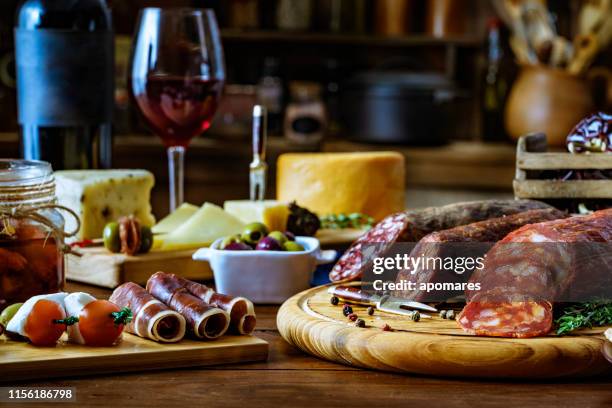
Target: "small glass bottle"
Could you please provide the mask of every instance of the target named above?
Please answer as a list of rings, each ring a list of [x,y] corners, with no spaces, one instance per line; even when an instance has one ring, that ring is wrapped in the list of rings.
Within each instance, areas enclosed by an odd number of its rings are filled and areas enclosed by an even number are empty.
[[[50,164],[46,162],[8,159],[0,159],[0,310],[13,303],[23,302],[34,295],[53,293],[63,290],[65,280],[63,256],[64,242],[64,218],[57,208],[55,193],[55,183]]]
[[[321,98],[322,88],[319,83],[295,81],[289,84],[291,97],[291,101],[287,107],[286,111],[284,128],[286,137],[291,141],[296,143],[308,145],[315,145],[321,142],[325,134],[327,126],[327,120],[325,106]]]

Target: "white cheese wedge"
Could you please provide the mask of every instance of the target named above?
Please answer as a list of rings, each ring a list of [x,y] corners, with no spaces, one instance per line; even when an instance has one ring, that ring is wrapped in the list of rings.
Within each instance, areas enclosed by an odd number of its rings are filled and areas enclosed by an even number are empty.
[[[160,248],[164,250],[187,249],[207,246],[217,239],[223,237],[241,233],[245,226],[242,221],[226,212],[222,208],[210,203],[206,203],[184,223],[167,235],[155,238],[161,242]]]
[[[289,209],[287,203],[275,200],[264,200],[260,201],[242,200],[234,200],[224,202],[224,210],[238,218],[243,222],[247,224],[254,222],[260,222],[265,224],[270,231],[285,231],[289,214]]]
[[[27,319],[36,303],[40,300],[49,300],[54,302],[61,306],[62,310],[65,310],[64,300],[68,294],[63,292],[51,294],[34,296],[27,300],[21,307],[9,322],[6,328],[6,330],[20,335],[26,337],[28,337],[25,331],[25,327]]]
[[[97,299],[89,294],[82,292],[75,292],[67,296],[64,300],[66,313],[68,317],[74,316],[75,317],[79,317],[81,311],[86,305],[96,300]],[[77,323],[67,327],[69,341],[78,344],[86,344],[80,332],[79,324]]]
[[[612,328],[610,328],[605,331],[605,336],[611,343],[612,341]]]
[[[56,186],[56,192],[59,204],[68,207],[77,213],[82,221],[76,240],[101,238],[104,226],[108,223],[114,221],[123,216],[134,215],[143,225],[151,226],[156,222],[151,212],[150,197],[151,190],[154,185],[154,177],[150,172],[143,170],[70,170],[55,172]],[[66,231],[71,231],[76,227],[76,223],[71,216],[66,216]]]
[[[152,228],[152,232],[155,234],[166,234],[171,232],[180,226],[185,222],[198,211],[199,207],[188,203],[184,203],[180,206],[173,212],[161,220],[155,225]]]

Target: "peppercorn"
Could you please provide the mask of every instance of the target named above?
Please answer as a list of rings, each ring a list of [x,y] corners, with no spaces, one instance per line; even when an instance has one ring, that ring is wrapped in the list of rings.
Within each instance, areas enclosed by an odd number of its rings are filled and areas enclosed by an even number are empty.
[[[447,310],[441,310],[439,313],[440,318],[445,319],[447,318]]]
[[[374,307],[370,306],[369,308],[368,306],[367,313],[367,314],[371,316],[372,315],[374,314]]]
[[[382,327],[382,331],[392,331],[392,328],[388,325],[390,324],[386,324]]]
[[[355,313],[352,313],[347,316],[350,321],[356,321],[358,317],[359,316]]]
[[[356,326],[359,327],[364,328],[365,326],[365,321],[362,319],[357,319],[355,323]]]
[[[417,322],[420,320],[420,313],[417,311],[413,311],[411,317],[412,321]]]
[[[447,319],[451,320],[455,320],[455,311],[453,310],[449,310],[446,315]]]
[[[343,308],[343,314],[344,316],[348,316],[349,314],[353,313],[353,310],[351,306],[346,304],[345,304]]]
[[[331,304],[335,306],[338,305],[339,301],[339,298],[336,296],[332,296],[330,300]]]

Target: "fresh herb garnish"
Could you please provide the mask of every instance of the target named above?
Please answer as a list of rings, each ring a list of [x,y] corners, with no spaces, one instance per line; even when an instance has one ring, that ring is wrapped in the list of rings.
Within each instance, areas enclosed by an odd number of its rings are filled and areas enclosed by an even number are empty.
[[[560,335],[566,334],[581,328],[590,328],[594,326],[604,326],[612,324],[612,301],[606,301],[602,302],[589,302],[580,304],[576,304],[569,306],[562,310],[561,315],[555,321],[557,328],[557,334]]]
[[[322,228],[331,229],[342,229],[346,228],[367,229],[371,228],[374,222],[373,218],[361,213],[352,213],[347,215],[343,213],[338,214],[331,214],[320,217],[321,225]]]
[[[111,313],[111,316],[114,320],[114,324],[117,325],[124,325],[130,322],[131,322],[132,318],[133,318],[131,310],[127,307],[123,307],[120,311]]]

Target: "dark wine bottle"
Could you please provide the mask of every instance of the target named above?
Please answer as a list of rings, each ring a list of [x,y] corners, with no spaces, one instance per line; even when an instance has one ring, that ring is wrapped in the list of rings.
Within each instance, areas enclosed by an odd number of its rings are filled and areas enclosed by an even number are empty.
[[[112,136],[112,117],[114,94],[114,48],[112,24],[110,12],[103,0],[25,0],[18,11],[15,32],[15,43],[17,82],[18,116],[20,126],[22,155],[27,159],[45,160],[51,162],[55,170],[71,169],[109,168],[111,164]]]

